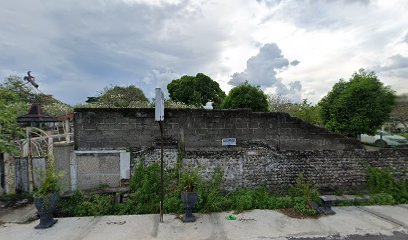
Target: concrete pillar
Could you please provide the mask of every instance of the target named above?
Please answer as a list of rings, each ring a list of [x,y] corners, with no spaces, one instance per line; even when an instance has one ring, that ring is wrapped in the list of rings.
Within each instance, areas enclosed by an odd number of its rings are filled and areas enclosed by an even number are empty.
[[[15,192],[15,184],[14,161],[13,157],[6,153],[4,153],[4,164],[5,172],[4,170],[5,178],[5,192],[8,194],[14,194]]]
[[[78,182],[77,177],[77,166],[76,155],[74,151],[71,151],[70,156],[70,190],[72,191],[76,191],[77,189]]]

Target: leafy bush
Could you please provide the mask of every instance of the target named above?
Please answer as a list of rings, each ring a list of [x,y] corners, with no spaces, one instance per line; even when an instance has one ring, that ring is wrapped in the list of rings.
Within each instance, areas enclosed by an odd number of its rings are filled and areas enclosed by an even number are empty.
[[[394,205],[396,202],[392,195],[391,195],[387,193],[379,193],[375,194],[372,194],[370,197],[369,204],[376,205]]]
[[[160,166],[156,163],[145,168],[142,162],[135,170],[135,174],[132,177],[129,184],[131,189],[135,194],[132,200],[135,205],[135,213],[140,214],[158,213],[160,209],[159,205],[160,203],[160,199],[159,195],[160,191]]]
[[[194,169],[196,170],[189,169],[185,169],[181,174],[180,184],[180,188],[184,191],[190,192],[194,192],[199,185],[200,183],[199,184],[198,168]]]
[[[95,194],[97,195],[90,196],[92,197],[88,200],[81,202],[77,210],[79,216],[94,216],[107,215],[112,214],[113,203],[112,202],[112,198],[111,196],[103,195]]]
[[[253,208],[260,209],[269,209],[272,205],[272,199],[270,195],[267,191],[265,187],[261,187],[253,191],[252,194],[253,204],[252,202]]]
[[[198,176],[198,172],[191,173],[178,181],[178,173],[172,169],[167,169],[165,176],[166,195],[164,201],[165,213],[183,213],[183,207],[180,196],[181,191],[188,185],[194,185],[198,194],[198,202],[197,200],[195,211],[204,213],[225,211],[232,210],[239,212],[252,209],[272,209],[293,208],[297,211],[305,215],[314,215],[315,211],[308,207],[308,202],[311,197],[304,197],[312,195],[313,189],[310,185],[308,185],[302,176],[297,180],[297,184],[292,188],[292,195],[295,195],[295,189],[302,189],[297,191],[296,197],[286,196],[273,196],[263,187],[254,190],[246,189],[242,189],[236,192],[223,195],[220,190],[223,174],[220,168],[216,168],[211,180],[206,182],[202,181]],[[131,193],[127,202],[113,205],[111,196],[103,195],[94,195],[88,198],[82,193],[78,191],[70,198],[60,200],[60,215],[65,216],[82,216],[101,215],[159,213],[159,175],[160,169],[158,163],[147,167],[142,163],[135,169],[135,173],[130,182],[130,188],[133,193]]]
[[[179,214],[183,212],[183,204],[181,200],[180,195],[172,194],[173,195],[166,196],[164,200],[164,207],[165,213],[177,213]]]
[[[320,195],[317,189],[318,188],[313,187],[305,178],[303,173],[300,173],[294,185],[289,188],[289,195],[292,197],[294,206],[293,205],[294,210],[307,216],[312,216],[318,214],[315,210],[310,207],[310,205],[312,201],[316,202],[320,202],[319,195]]]
[[[112,197],[108,195],[96,194],[87,198],[81,191],[76,191],[72,197],[68,198],[61,199],[58,204],[59,213],[57,214],[64,216],[92,216],[107,215],[114,214],[114,205],[112,199]]]
[[[293,198],[297,197],[301,197],[307,202],[315,201],[319,201],[319,195],[320,195],[317,189],[318,188],[313,187],[305,178],[303,173],[300,173],[296,180],[295,185],[291,186],[288,191],[290,196]]]
[[[292,198],[289,196],[285,196],[281,197],[273,197],[271,198],[270,209],[279,209],[292,208],[294,205],[293,198]]]
[[[61,171],[56,172],[55,165],[55,156],[51,153],[52,154],[48,154],[47,165],[46,169],[42,171],[38,172],[40,173],[40,187],[34,190],[34,197],[36,198],[43,199],[53,193],[58,193],[61,189],[61,185],[59,182],[64,173]]]
[[[396,181],[392,173],[389,169],[374,168],[370,168],[368,174],[368,178],[367,185],[368,183],[368,188],[372,197],[379,198],[374,194],[380,194],[385,193],[391,196],[394,200],[394,204],[401,204],[408,203],[408,181],[406,180]],[[389,198],[386,202],[392,202]]]
[[[308,216],[312,216],[317,215],[317,212],[313,209],[309,207],[309,203],[303,198],[299,197],[295,197],[293,201],[294,201],[294,204],[293,209],[298,212],[302,214],[303,215]]]
[[[251,191],[247,189],[242,189],[234,194],[233,196],[232,205],[233,209],[237,211],[238,212],[242,212],[242,211],[251,209],[253,206],[252,204],[253,200]]]
[[[223,177],[223,173],[220,167],[216,167],[215,171],[211,180],[207,182],[199,181],[198,188],[198,200],[195,208],[200,210],[199,211],[204,213],[213,212],[217,212],[225,210],[230,208],[230,204],[227,197],[220,195],[220,187]]]
[[[387,169],[373,168],[369,168],[368,181],[368,188],[371,194],[386,192],[394,190],[393,189],[395,184],[394,182],[394,178],[391,172]]]

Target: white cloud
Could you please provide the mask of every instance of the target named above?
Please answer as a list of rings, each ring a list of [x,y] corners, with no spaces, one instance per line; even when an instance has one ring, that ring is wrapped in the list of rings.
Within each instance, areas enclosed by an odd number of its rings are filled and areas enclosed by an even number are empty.
[[[264,89],[273,87],[276,88],[276,93],[282,96],[287,97],[298,102],[301,99],[300,94],[302,87],[299,81],[289,83],[287,87],[280,79],[277,78],[278,73],[287,69],[289,64],[289,60],[285,58],[276,43],[269,43],[261,47],[258,54],[248,59],[246,69],[242,72],[234,73],[228,83],[234,86],[244,83],[246,81],[253,85],[259,86]],[[299,64],[299,61],[293,60],[290,65],[295,65]]]
[[[267,89],[292,94],[294,100],[297,95],[315,102],[327,93],[339,78],[349,78],[353,72],[362,67],[372,69],[376,67],[382,80],[400,93],[407,91],[406,78],[407,67],[401,64],[407,56],[408,48],[407,17],[408,1],[401,0],[353,1],[349,0],[317,1],[273,0],[227,0],[223,1],[209,0],[111,0],[88,0],[32,1],[14,0],[3,1],[0,10],[0,78],[4,78],[10,73],[24,74],[31,69],[36,76],[42,91],[52,94],[69,103],[81,102],[106,86],[136,84],[149,96],[155,86],[165,86],[172,78],[183,74],[194,75],[200,71],[217,80],[226,92],[232,87],[227,84],[234,72],[236,80],[248,78]],[[258,54],[260,47],[273,42],[280,48],[264,52],[257,59],[247,60]]]
[[[161,88],[164,93],[166,98],[168,98],[168,95],[167,86],[172,80],[179,79],[182,75],[183,74],[176,73],[168,69],[153,69],[143,78],[143,82],[147,83],[146,84],[156,88]],[[153,98],[154,96],[153,91],[150,91],[147,93],[147,97]]]

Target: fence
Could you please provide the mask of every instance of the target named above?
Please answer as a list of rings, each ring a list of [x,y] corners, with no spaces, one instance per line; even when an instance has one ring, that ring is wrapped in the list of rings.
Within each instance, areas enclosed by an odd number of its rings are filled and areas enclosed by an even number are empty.
[[[0,195],[2,192],[11,193],[32,192],[35,188],[39,187],[40,182],[41,172],[45,170],[47,161],[47,157],[50,153],[54,154],[54,145],[61,143],[73,144],[71,140],[73,137],[73,133],[66,132],[62,134],[53,134],[50,132],[45,132],[39,129],[27,127],[26,130],[26,134],[25,138],[18,141],[16,143],[20,150],[18,155],[12,156],[6,153],[0,154]]]

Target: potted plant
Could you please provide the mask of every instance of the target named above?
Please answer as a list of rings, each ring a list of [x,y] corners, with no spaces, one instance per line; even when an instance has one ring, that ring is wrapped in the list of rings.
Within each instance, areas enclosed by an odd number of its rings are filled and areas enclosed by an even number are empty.
[[[62,186],[59,184],[59,180],[62,176],[62,172],[56,173],[55,170],[55,160],[53,154],[49,154],[46,170],[41,172],[40,187],[34,191],[34,204],[38,211],[38,214],[40,218],[40,223],[34,228],[39,229],[43,229],[48,228],[55,224],[57,220],[53,218],[53,215],[57,206],[58,201],[59,197],[59,192]]]
[[[197,194],[195,191],[196,188],[198,183],[198,169],[194,171],[190,170],[186,170],[188,171],[182,173],[181,178],[181,184],[182,190],[181,195],[181,199],[183,203],[183,206],[185,210],[185,215],[183,218],[183,222],[195,222],[196,219],[192,212],[195,206],[196,200],[197,202]]]

